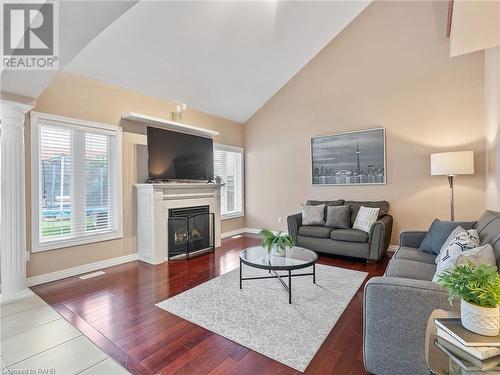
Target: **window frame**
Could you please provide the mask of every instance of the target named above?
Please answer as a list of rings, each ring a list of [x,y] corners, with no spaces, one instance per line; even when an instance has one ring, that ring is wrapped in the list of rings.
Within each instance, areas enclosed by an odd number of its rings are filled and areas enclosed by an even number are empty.
[[[242,198],[242,207],[241,211],[235,212],[228,214],[222,214],[222,211],[220,216],[222,221],[227,220],[238,218],[241,218],[245,216],[245,157],[244,148],[235,146],[228,145],[224,144],[214,143],[213,147],[215,151],[225,151],[239,153],[241,154],[241,184],[242,190],[241,194]]]
[[[31,253],[39,252],[87,244],[123,238],[123,189],[122,146],[122,128],[117,126],[71,118],[62,116],[32,111],[30,115],[30,129],[31,191]],[[111,156],[115,159],[113,165],[118,168],[117,179],[117,196],[114,197],[117,214],[116,221],[117,225],[116,230],[108,231],[101,233],[93,233],[79,234],[72,237],[43,242],[40,241],[41,206],[41,193],[40,189],[42,176],[40,172],[40,149],[41,131],[40,122],[46,122],[51,123],[56,126],[66,127],[72,129],[78,129],[84,131],[116,136],[116,155]]]

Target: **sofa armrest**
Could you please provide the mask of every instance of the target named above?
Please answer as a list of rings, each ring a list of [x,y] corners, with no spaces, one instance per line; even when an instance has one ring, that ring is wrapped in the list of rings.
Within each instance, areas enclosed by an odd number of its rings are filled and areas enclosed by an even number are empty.
[[[391,235],[392,235],[393,217],[390,215],[385,215],[380,218],[371,226],[369,234],[369,254],[368,259],[373,260],[378,260],[382,258],[386,251],[390,243]]]
[[[424,238],[427,233],[427,231],[402,231],[400,234],[400,246],[403,246],[415,248],[419,248]]]
[[[364,330],[363,351],[365,367],[368,372],[380,375],[389,374],[393,375],[404,374],[428,374],[425,358],[425,337],[427,321],[433,310],[437,309],[452,310],[453,308],[449,305],[447,292],[437,284],[430,281],[388,277],[374,277],[367,282],[364,291]]]
[[[297,243],[297,236],[299,227],[302,225],[302,213],[298,213],[293,215],[288,216],[287,220],[288,230],[289,235],[293,238],[294,242]]]

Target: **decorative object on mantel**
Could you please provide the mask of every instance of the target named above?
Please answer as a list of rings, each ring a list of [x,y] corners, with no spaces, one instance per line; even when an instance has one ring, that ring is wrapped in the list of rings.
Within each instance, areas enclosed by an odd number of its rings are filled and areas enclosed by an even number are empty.
[[[226,184],[220,176],[215,176],[214,180],[215,184],[217,187],[217,199],[220,201],[222,193],[222,189],[224,188]]]
[[[461,297],[461,321],[463,326],[472,332],[487,336],[498,336],[500,327],[500,315],[499,311],[500,295],[500,275],[498,274],[496,266],[484,264],[477,266],[471,263],[457,265],[452,269],[444,272],[439,279],[438,283],[449,291],[449,299],[450,305],[455,297]]]
[[[459,151],[455,152],[448,152],[431,154],[431,175],[447,175],[450,189],[450,215],[451,221],[454,221],[454,182],[457,175],[465,175],[474,174],[474,155],[473,151]]]
[[[373,129],[315,137],[311,139],[312,169],[312,185],[353,185],[386,184],[385,130],[381,128]]]
[[[291,236],[285,233],[279,232],[275,235],[271,230],[267,229],[261,229],[260,234],[263,238],[262,246],[267,249],[270,255],[281,256],[285,256],[286,250],[287,248],[291,248],[295,245],[294,241]]]
[[[173,112],[171,112],[171,119],[174,121],[178,122],[182,122],[183,120],[184,115],[187,110],[187,106],[184,102],[183,104],[177,104],[176,106],[176,110]]]

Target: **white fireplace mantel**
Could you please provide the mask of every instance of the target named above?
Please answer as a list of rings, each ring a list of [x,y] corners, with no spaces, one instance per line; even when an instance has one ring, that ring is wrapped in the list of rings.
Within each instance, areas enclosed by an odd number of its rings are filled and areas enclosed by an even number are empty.
[[[220,190],[218,184],[208,183],[165,183],[151,184],[135,184],[137,208],[137,234],[138,256],[139,260],[152,264],[160,264],[168,259],[168,221],[169,209],[176,208],[203,206],[208,205],[210,212],[214,214],[215,247],[220,246],[221,240],[220,211]]]

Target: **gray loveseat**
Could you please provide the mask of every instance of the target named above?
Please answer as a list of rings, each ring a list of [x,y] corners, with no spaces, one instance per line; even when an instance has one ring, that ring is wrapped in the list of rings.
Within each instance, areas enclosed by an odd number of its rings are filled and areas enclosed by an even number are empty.
[[[292,237],[298,246],[306,248],[322,253],[332,254],[352,257],[375,261],[381,259],[384,255],[389,245],[392,231],[393,220],[392,216],[388,214],[390,206],[388,202],[384,201],[370,202],[337,200],[333,201],[317,201],[309,200],[306,205],[315,205],[324,204],[327,206],[332,206],[351,205],[351,229],[337,229],[323,225],[302,225],[302,213],[289,216],[287,220],[289,233]],[[380,208],[378,220],[372,226],[369,233],[358,230],[352,228],[358,212],[361,206],[370,207],[376,207]]]
[[[426,233],[421,231],[407,231],[400,234],[400,247],[389,263],[384,276],[371,278],[366,284],[364,292],[364,329],[363,350],[365,367],[368,372],[379,375],[408,375],[430,374],[425,361],[425,334],[427,321],[432,311],[439,308],[447,310],[453,310],[447,300],[447,292],[437,284],[431,281],[436,269],[435,255],[424,253],[418,249]],[[498,266],[500,266],[500,212],[486,211],[475,225],[482,244],[490,243],[494,250]]]

